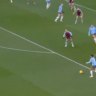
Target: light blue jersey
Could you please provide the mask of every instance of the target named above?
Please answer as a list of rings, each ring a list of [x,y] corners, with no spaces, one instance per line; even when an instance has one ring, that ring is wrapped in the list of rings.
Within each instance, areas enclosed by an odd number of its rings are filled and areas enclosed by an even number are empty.
[[[63,13],[63,4],[60,4],[58,9],[58,13]]]
[[[88,36],[92,35],[96,34],[96,27],[92,25],[91,25],[89,29],[88,35],[90,35]]]
[[[46,0],[46,3],[51,3],[51,0]]]
[[[89,61],[88,60],[87,64],[93,64],[91,65],[96,67],[96,62],[95,57],[91,57]]]

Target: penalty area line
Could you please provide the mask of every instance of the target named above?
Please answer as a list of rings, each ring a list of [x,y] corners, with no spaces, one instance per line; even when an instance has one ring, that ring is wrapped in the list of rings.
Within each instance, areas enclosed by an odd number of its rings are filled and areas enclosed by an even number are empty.
[[[46,54],[54,54],[51,52],[40,51],[36,51],[26,50],[14,48],[5,47],[0,45],[0,48],[3,49],[14,51],[25,52],[33,53]]]
[[[15,33],[0,26],[0,29],[4,31],[13,35],[14,36],[21,38],[21,39],[26,41],[31,44],[33,44],[41,48],[46,50],[47,51],[52,53],[52,50],[49,49],[43,46],[41,46],[41,45],[34,42],[26,38]]]
[[[77,61],[73,60],[65,56],[60,54],[58,52],[56,52],[37,43],[34,42],[22,36],[19,35],[2,27],[0,27],[0,29],[1,29],[15,36],[20,37],[22,39],[30,43],[29,43],[37,45],[39,47],[47,50],[46,51],[50,51],[45,53],[51,53],[51,54],[54,54],[56,55],[63,58],[64,59],[68,60],[69,61],[73,62],[75,64],[80,66],[89,70],[90,68],[82,64],[77,62]],[[11,48],[12,50],[15,50],[13,48]],[[19,49],[15,49],[19,51]],[[4,48],[4,47],[3,48]],[[10,49],[10,48],[9,48]],[[21,49],[20,49],[21,50]],[[25,50],[24,50],[25,51]],[[31,52],[32,52],[32,51]]]

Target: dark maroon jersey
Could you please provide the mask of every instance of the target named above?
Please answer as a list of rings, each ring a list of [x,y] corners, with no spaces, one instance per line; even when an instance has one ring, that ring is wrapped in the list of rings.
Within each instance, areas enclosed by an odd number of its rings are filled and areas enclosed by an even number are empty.
[[[74,3],[74,0],[69,0],[69,3]]]
[[[65,35],[66,39],[71,39],[72,35],[70,32],[65,32]]]
[[[81,10],[78,9],[77,12],[77,16],[81,16]]]

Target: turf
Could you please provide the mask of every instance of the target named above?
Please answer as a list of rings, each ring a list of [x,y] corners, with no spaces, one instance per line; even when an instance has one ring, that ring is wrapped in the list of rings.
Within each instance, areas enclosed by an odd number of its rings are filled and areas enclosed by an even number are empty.
[[[0,0],[0,13],[1,11],[0,18],[0,62],[1,60],[0,67],[0,96],[79,96],[83,95],[88,96],[95,96],[96,82],[96,74],[94,74],[94,78],[90,79],[89,76],[89,70],[86,68],[90,67],[84,63],[89,60],[89,57],[91,53],[95,54],[96,52],[96,46],[93,41],[91,37],[88,37],[88,27],[92,24],[96,25],[95,19],[96,17],[96,10],[95,6],[96,1],[95,0],[91,0],[91,4],[89,0],[86,2],[83,0],[75,0],[76,3],[80,5],[81,5],[85,6],[80,8],[84,11],[84,24],[81,24],[81,22],[79,22],[75,25],[74,23],[75,19],[75,17],[70,10],[70,9],[68,5],[64,0],[64,21],[63,23],[59,22],[55,23],[54,20],[57,15],[57,10],[61,0],[52,0],[52,5],[49,10],[45,10],[45,1],[43,0],[35,0],[37,5],[33,5],[30,1],[29,6],[26,2],[26,0],[14,0],[14,3],[12,4],[7,0]],[[62,39],[62,36],[65,28],[66,28],[73,32],[73,39],[75,44],[75,48],[72,48],[70,44],[67,49],[64,46],[64,39]],[[84,70],[84,74],[80,75],[79,72],[80,69]],[[82,65],[77,65],[80,63]],[[83,67],[86,66],[88,67]]]

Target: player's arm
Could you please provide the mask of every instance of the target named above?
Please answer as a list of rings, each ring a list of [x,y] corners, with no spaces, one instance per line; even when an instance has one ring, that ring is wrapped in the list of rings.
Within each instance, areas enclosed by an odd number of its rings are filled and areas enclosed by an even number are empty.
[[[72,32],[70,32],[70,33],[72,37]]]
[[[86,64],[90,64],[92,60],[91,59],[87,62],[86,63]]]
[[[63,38],[65,38],[65,33],[64,31]]]

